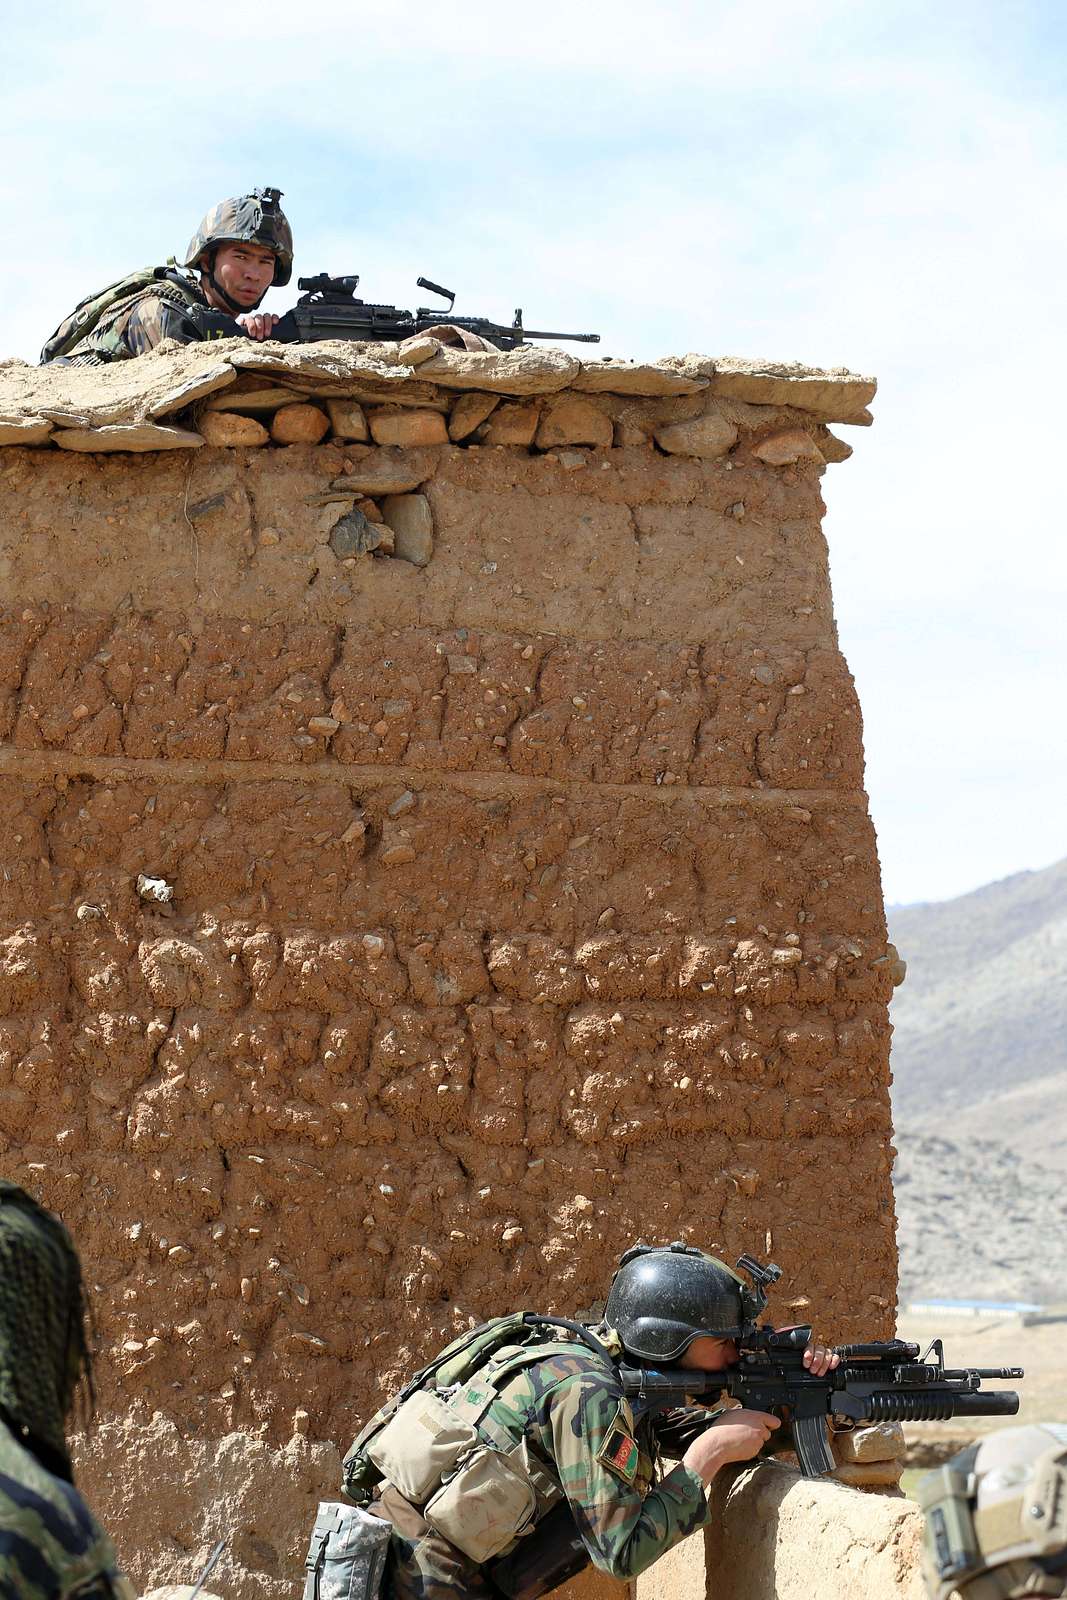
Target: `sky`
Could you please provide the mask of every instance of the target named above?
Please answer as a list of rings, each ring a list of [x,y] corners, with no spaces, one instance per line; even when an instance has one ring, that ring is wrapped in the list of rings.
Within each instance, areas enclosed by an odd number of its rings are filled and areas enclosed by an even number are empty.
[[[0,79],[0,204],[7,222],[0,302],[0,354],[34,359],[43,339],[80,297],[135,268],[180,252],[210,203],[259,184],[281,187],[296,238],[298,272],[359,272],[367,299],[421,304],[420,273],[459,291],[455,309],[507,319],[521,303],[528,326],[600,331],[603,352],[643,359],[691,350],[847,366],[880,379],[872,429],[840,429],[856,453],[824,478],[836,618],[864,709],[868,783],[888,902],[943,899],[1067,855],[1064,633],[1067,629],[1067,558],[1062,513],[1067,225],[1067,10],[1059,0],[921,0],[662,0],[652,5],[425,3],[214,4],[209,10],[47,0],[5,7]],[[266,309],[285,310],[293,291],[274,290]]]

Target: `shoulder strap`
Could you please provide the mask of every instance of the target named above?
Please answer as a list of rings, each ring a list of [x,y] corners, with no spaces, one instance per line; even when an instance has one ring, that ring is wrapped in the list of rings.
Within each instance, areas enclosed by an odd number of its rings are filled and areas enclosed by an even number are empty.
[[[506,1346],[496,1351],[471,1379],[448,1398],[447,1403],[451,1410],[472,1426],[480,1426],[486,1431],[486,1414],[505,1383],[522,1369],[558,1355],[584,1353],[584,1347],[571,1340],[531,1344],[523,1347]]]

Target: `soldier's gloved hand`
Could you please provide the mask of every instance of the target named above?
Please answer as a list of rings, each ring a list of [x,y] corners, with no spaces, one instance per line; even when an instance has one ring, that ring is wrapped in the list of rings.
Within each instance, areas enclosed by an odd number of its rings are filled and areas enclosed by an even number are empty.
[[[690,1446],[683,1457],[683,1464],[697,1473],[705,1484],[710,1483],[722,1466],[729,1462],[746,1461],[756,1456],[774,1431],[780,1427],[780,1420],[769,1413],[741,1408],[735,1408],[723,1413]]]
[[[250,337],[257,340],[264,340],[269,338],[280,319],[277,315],[269,313],[254,313],[240,316],[236,319]]]

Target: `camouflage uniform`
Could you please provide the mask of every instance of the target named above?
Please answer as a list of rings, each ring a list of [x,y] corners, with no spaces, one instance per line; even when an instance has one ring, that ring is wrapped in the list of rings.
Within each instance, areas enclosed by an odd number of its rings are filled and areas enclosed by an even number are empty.
[[[132,1589],[118,1571],[114,1549],[73,1485],[64,1427],[86,1358],[83,1297],[78,1260],[66,1229],[17,1186],[0,1180],[0,1597],[12,1600],[132,1600]]]
[[[208,302],[198,284],[185,273],[168,269],[158,282],[110,308],[88,335],[78,342],[64,359],[68,364],[97,365],[140,355],[154,348],[165,338],[183,344],[203,340],[204,333],[196,318],[196,309],[208,309]]]
[[[114,1600],[134,1593],[119,1573],[114,1548],[73,1485],[47,1470],[0,1421],[0,1595],[9,1600]]]
[[[560,1481],[588,1555],[598,1568],[616,1579],[635,1577],[680,1540],[708,1523],[709,1513],[702,1481],[696,1473],[680,1464],[659,1479],[655,1475],[660,1446],[649,1418],[635,1422],[614,1367],[577,1342],[572,1353],[557,1353],[518,1372],[503,1385],[487,1416],[491,1422],[503,1427],[517,1443],[524,1435],[531,1455]],[[496,1593],[489,1575],[427,1525],[417,1509],[391,1485],[384,1487],[372,1509],[395,1526],[385,1583],[395,1600],[437,1600],[459,1593],[488,1600]],[[536,1529],[522,1541],[539,1539]]]
[[[82,365],[100,365],[146,353],[165,339],[186,343],[244,332],[234,321],[228,329],[215,325],[209,333],[198,314],[212,308],[193,272],[202,273],[232,317],[252,308],[233,301],[215,276],[214,257],[220,245],[255,243],[273,251],[275,262],[272,284],[279,287],[290,282],[293,262],[293,244],[290,226],[280,207],[281,192],[269,187],[224,200],[210,210],[199,225],[180,264],[155,269],[155,282],[143,284],[150,271],[133,275],[135,287],[111,305],[110,296],[125,289],[126,279],[84,302],[57,329],[43,348],[40,361]],[[83,338],[71,343],[79,325],[96,316],[104,295],[108,305]]]

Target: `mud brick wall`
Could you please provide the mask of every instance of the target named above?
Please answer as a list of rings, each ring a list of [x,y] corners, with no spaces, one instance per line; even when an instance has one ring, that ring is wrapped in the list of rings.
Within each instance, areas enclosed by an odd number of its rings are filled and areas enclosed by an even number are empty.
[[[331,388],[281,396],[332,414],[335,436],[311,446],[92,452],[85,445],[0,450],[0,524],[6,604],[0,665],[0,1156],[3,1168],[63,1214],[81,1244],[93,1290],[104,1417],[165,1413],[168,1427],[214,1440],[241,1429],[278,1446],[294,1431],[344,1445],[377,1394],[468,1321],[518,1306],[574,1312],[602,1300],[614,1259],[637,1237],[772,1254],[786,1270],[777,1310],[838,1337],[889,1333],[896,1279],[890,1170],[886,937],[875,843],[864,794],[860,712],[834,627],[819,492],[825,457],[845,454],[815,411],[723,395],[709,362],[686,398],[583,397],[606,419],[606,442],[491,443],[485,432],[434,444],[375,445],[382,419],[363,394],[367,439],[340,439]],[[428,385],[390,412],[410,431],[487,397]],[[356,507],[393,540],[339,555],[336,523]],[[396,557],[407,511],[389,496],[422,501],[423,564]],[[244,376],[219,415],[264,416]],[[555,401],[527,394],[502,401],[542,423]],[[652,434],[698,422],[684,449]]]

